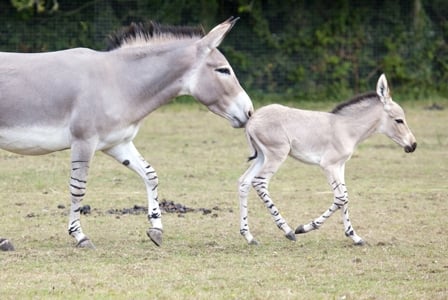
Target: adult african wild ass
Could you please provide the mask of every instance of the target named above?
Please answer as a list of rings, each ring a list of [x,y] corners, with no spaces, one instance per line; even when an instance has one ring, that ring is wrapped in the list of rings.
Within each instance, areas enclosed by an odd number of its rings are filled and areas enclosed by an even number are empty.
[[[240,232],[249,244],[257,244],[249,229],[247,198],[251,184],[270,212],[276,224],[285,234],[288,239],[296,240],[295,234],[305,233],[319,228],[337,209],[342,209],[343,221],[346,235],[352,239],[356,245],[364,244],[363,239],[356,234],[349,219],[348,206],[348,196],[344,178],[345,164],[350,158],[357,145],[375,133],[383,133],[404,148],[405,152],[409,153],[414,151],[417,145],[414,137],[407,125],[403,109],[391,98],[386,78],[383,73],[378,80],[376,91],[360,95],[347,102],[340,104],[330,113],[295,109],[275,104],[266,106],[256,111],[249,121],[246,126],[246,135],[250,146],[254,154],[250,159],[254,159],[252,164],[239,180],[240,220]],[[299,226],[294,232],[288,225],[275,206],[269,194],[268,185],[270,179],[289,155],[305,163],[318,165],[323,169],[334,194],[334,202],[323,214],[308,224]]]
[[[154,110],[179,95],[191,95],[214,113],[229,120],[233,128],[243,127],[253,111],[252,101],[240,85],[229,63],[217,48],[238,19],[231,18],[215,27],[206,35],[201,27],[164,26],[153,22],[145,24],[133,24],[111,36],[109,51],[101,52],[80,48],[54,52],[32,54],[0,53],[0,148],[20,154],[39,155],[71,148],[71,170],[69,186],[71,197],[68,232],[76,241],[77,247],[94,247],[82,230],[80,220],[80,204],[85,195],[89,164],[96,150],[102,151],[138,174],[144,181],[148,197],[148,217],[152,227],[146,233],[158,247],[162,242],[162,224],[157,192],[158,178],[153,167],[144,160],[132,142],[143,119]]]

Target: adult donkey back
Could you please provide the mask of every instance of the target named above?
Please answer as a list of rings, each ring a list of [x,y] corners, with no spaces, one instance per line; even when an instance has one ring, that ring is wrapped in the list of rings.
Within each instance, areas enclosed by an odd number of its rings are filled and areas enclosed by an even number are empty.
[[[148,199],[148,218],[151,224],[146,234],[156,245],[161,246],[163,229],[157,193],[158,179],[154,168],[143,159],[132,142],[143,119],[154,110],[179,95],[191,95],[214,113],[228,119],[234,128],[243,127],[254,110],[249,97],[240,85],[229,63],[217,48],[238,19],[231,18],[215,27],[206,35],[200,27],[163,26],[153,22],[132,25],[110,36],[109,51],[101,52],[83,48],[36,54],[0,53],[0,148],[19,154],[40,155],[71,148],[71,165],[70,184],[71,204],[69,217],[68,232],[75,240],[78,247],[95,247],[82,230],[80,220],[80,204],[85,195],[89,164],[96,150],[102,151],[137,173],[145,183]]]

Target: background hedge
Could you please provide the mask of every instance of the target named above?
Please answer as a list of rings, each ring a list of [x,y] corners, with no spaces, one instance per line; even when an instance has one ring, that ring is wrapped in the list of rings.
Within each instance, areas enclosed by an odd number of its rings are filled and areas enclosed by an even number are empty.
[[[241,19],[221,47],[234,68],[243,86],[256,97],[272,97],[293,99],[326,100],[339,99],[373,88],[380,73],[385,72],[392,84],[394,90],[401,98],[418,99],[433,97],[448,98],[448,0],[371,1],[341,0],[330,1],[322,0],[309,1],[247,0],[104,0],[90,1],[68,0],[13,0],[0,2],[0,51],[30,52],[49,51],[82,46],[102,50],[105,46],[105,38],[111,31],[135,21],[155,20],[161,23],[189,25],[202,24],[207,31],[215,25],[231,16],[239,16]]]

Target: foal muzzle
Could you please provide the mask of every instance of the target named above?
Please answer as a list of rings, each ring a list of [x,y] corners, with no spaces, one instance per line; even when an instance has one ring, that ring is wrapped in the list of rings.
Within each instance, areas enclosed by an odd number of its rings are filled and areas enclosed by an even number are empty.
[[[404,147],[404,151],[407,153],[411,153],[415,151],[417,146],[417,143],[415,142],[410,146],[406,146]]]

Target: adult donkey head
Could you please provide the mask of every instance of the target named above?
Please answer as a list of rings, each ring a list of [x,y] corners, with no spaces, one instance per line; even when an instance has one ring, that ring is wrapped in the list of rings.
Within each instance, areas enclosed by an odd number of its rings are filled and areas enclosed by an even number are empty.
[[[231,18],[213,28],[210,32],[195,43],[196,51],[196,61],[194,66],[186,77],[187,84],[186,89],[183,93],[191,95],[207,107],[212,112],[229,120],[232,126],[236,128],[244,126],[253,112],[253,106],[251,100],[238,81],[232,68],[227,60],[224,56],[217,48],[238,19]]]

